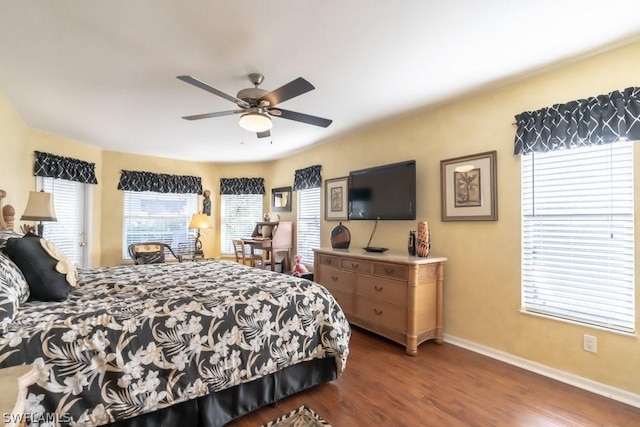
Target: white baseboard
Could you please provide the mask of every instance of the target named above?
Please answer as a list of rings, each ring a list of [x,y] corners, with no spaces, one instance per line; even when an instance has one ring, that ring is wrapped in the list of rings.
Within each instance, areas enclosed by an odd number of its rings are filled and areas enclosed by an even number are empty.
[[[450,344],[455,345],[486,356],[562,382],[606,397],[629,405],[640,408],[640,395],[636,394],[600,383],[569,373],[546,366],[539,363],[530,361],[513,355],[463,339],[448,334],[444,334],[444,341]]]

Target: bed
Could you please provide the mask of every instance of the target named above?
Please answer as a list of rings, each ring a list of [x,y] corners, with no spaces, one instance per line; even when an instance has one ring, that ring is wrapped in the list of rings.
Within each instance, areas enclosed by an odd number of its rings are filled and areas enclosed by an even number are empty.
[[[120,426],[183,425],[220,426],[251,411],[313,386],[337,379],[345,368],[349,349],[350,328],[342,311],[327,289],[308,280],[224,261],[210,261],[78,269],[77,282],[62,300],[41,302],[17,293],[17,308],[10,322],[4,321],[0,330],[0,368],[28,363],[37,370],[39,380],[28,389],[27,414],[36,422],[53,420],[65,425],[116,425]],[[35,241],[33,236],[18,238],[9,231],[5,216],[0,241],[8,254],[11,244]],[[4,253],[0,261],[10,258]]]

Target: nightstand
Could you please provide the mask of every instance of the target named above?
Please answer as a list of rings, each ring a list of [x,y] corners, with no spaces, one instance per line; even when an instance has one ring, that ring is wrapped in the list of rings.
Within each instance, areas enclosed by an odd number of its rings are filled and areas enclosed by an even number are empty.
[[[25,425],[25,420],[24,413],[27,394],[27,387],[35,382],[37,378],[37,371],[30,365],[20,365],[11,367],[0,369],[0,413],[3,419],[4,425],[9,427]]]

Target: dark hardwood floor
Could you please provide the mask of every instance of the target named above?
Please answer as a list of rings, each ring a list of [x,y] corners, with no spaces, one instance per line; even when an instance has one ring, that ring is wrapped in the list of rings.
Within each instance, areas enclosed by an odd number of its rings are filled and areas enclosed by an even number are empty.
[[[626,405],[446,343],[440,345],[430,342],[420,345],[417,357],[407,356],[401,346],[355,327],[352,331],[350,354],[344,374],[336,381],[318,386],[285,399],[274,407],[264,407],[229,424],[233,427],[257,427],[304,404],[310,406],[335,427],[366,426],[608,426],[640,426],[640,409]]]

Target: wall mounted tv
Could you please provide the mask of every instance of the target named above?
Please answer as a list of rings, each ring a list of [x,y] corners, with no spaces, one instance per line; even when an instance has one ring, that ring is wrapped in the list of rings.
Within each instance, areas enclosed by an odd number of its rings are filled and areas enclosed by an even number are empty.
[[[401,162],[349,172],[349,220],[416,220],[416,164],[415,160]]]

